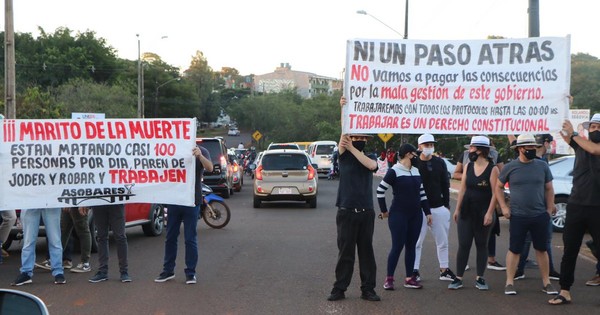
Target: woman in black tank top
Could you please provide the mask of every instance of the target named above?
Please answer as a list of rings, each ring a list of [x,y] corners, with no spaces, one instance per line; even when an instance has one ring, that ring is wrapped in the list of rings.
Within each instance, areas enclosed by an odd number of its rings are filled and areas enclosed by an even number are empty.
[[[489,139],[483,136],[474,136],[468,146],[470,163],[465,167],[457,200],[456,210],[453,215],[454,220],[457,224],[459,246],[457,256],[457,277],[447,288],[452,289],[458,289],[463,286],[462,277],[467,264],[471,246],[474,239],[477,253],[477,276],[475,280],[475,286],[481,290],[489,290],[488,286],[483,278],[487,263],[488,250],[487,246],[495,218],[495,207],[496,203],[492,187],[497,181],[499,170],[488,158],[490,148]]]

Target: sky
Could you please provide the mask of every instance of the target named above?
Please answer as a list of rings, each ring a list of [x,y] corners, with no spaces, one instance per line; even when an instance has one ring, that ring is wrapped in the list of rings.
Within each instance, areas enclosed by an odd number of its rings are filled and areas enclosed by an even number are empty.
[[[51,33],[60,27],[66,27],[75,32],[93,31],[115,49],[119,58],[138,60],[138,33],[141,51],[157,53],[166,63],[186,70],[197,50],[203,52],[211,68],[216,71],[224,67],[235,67],[242,75],[270,73],[282,63],[289,63],[293,70],[309,72],[340,79],[345,65],[346,41],[353,38],[398,39],[404,34],[405,16],[405,1],[377,0],[255,0],[251,1],[233,0],[204,0],[200,1],[180,0],[159,1],[151,0],[106,0],[100,1],[78,0],[13,0],[15,32],[30,33],[35,37],[39,36],[38,28]],[[408,38],[416,40],[454,40],[484,39],[489,35],[517,38],[528,37],[528,0],[409,0],[408,25]],[[580,0],[540,0],[540,36],[571,36],[571,53],[581,52],[600,57],[600,40],[598,40],[600,1]],[[365,10],[369,15],[356,14],[358,10]]]

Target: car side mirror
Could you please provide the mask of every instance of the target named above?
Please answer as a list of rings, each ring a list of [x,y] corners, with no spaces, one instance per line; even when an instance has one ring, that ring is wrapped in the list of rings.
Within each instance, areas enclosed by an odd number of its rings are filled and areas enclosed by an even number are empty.
[[[29,315],[45,315],[49,314],[48,310],[45,304],[41,299],[34,295],[26,292],[16,290],[4,289],[0,289],[0,314]]]
[[[256,164],[251,164],[247,167],[251,170],[254,171],[256,168]]]
[[[318,169],[318,164],[312,163],[311,162],[312,167],[316,170]]]

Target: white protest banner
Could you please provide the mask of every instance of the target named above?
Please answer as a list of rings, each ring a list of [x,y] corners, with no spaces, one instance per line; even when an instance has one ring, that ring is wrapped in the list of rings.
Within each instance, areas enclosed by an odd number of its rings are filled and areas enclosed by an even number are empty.
[[[541,37],[539,38],[454,41],[438,40],[390,40],[356,39],[347,41],[347,57],[344,93],[348,102],[343,111],[343,133],[391,133],[496,134],[547,133],[561,129],[562,122],[567,116],[570,79],[570,38]]]
[[[0,170],[0,209],[17,209],[100,205],[126,203],[161,203],[194,206],[195,166],[192,151],[195,145],[196,119],[123,119],[87,120],[83,119],[39,120],[5,120],[0,120]]]
[[[583,123],[590,120],[590,109],[570,109],[569,112],[569,117],[568,117],[574,128],[579,134],[583,138],[588,139],[588,130],[583,128]],[[552,144],[552,148],[551,153],[554,154],[566,155],[569,154],[575,154],[574,150],[562,139],[560,132],[556,132],[552,134],[554,139],[554,143]]]

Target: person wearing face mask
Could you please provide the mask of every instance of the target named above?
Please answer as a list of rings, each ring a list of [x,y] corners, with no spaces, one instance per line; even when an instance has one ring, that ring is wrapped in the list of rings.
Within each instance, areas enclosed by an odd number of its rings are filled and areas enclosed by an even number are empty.
[[[536,149],[536,157],[544,162],[548,162],[551,149],[551,144],[553,141],[552,135],[548,134],[539,134],[535,136],[535,138],[538,145]],[[527,234],[514,279],[517,280],[525,278],[525,268],[528,261],[528,255],[530,251],[531,243],[531,236],[529,232]],[[549,261],[549,278],[552,280],[560,280],[560,273],[555,270],[552,255],[552,243],[553,227],[551,222],[548,226],[547,250]],[[513,139],[512,145],[516,144],[516,139],[513,135]],[[518,158],[518,148],[516,152]]]
[[[415,147],[410,144],[402,144],[399,149],[398,154],[399,160],[386,174],[377,189],[377,197],[381,213],[380,218],[387,218],[392,241],[392,247],[388,255],[387,268],[387,276],[384,285],[384,290],[394,290],[394,275],[402,249],[405,247],[405,266],[406,276],[403,287],[417,289],[423,288],[420,282],[413,273],[415,260],[416,244],[420,233],[423,219],[431,227],[432,219],[430,208],[418,168],[419,160]],[[386,204],[385,193],[391,187],[393,191],[393,197],[389,212]]]
[[[469,145],[465,146],[469,151],[468,156],[470,161],[464,169],[460,188],[457,198],[456,208],[453,215],[453,219],[457,223],[458,241],[459,245],[457,255],[457,275],[453,282],[447,287],[454,290],[463,288],[463,276],[470,252],[471,247],[474,239],[476,247],[476,269],[475,287],[481,290],[488,290],[489,286],[483,277],[486,267],[488,252],[488,242],[495,219],[495,209],[496,203],[491,183],[496,182],[498,175],[498,168],[488,157],[491,146],[489,138],[482,136],[473,136]]]
[[[563,234],[564,251],[561,263],[561,277],[559,282],[561,289],[559,294],[548,302],[552,305],[569,304],[572,299],[570,289],[574,281],[576,262],[583,238],[587,230],[595,244],[600,244],[600,198],[597,193],[600,189],[600,113],[595,113],[590,121],[583,123],[583,127],[589,131],[588,140],[584,139],[575,132],[570,121],[566,120],[563,124],[563,132],[561,136],[575,151],[575,159],[573,171],[573,184],[571,193],[568,200],[566,219]]]
[[[436,142],[433,135],[429,134],[423,134],[418,139],[418,147],[421,152],[419,156],[419,171],[427,197],[431,210],[432,220],[432,224],[429,229],[434,237],[437,248],[437,254],[440,271],[439,279],[446,281],[453,281],[455,277],[453,271],[449,268],[448,247],[448,237],[450,222],[450,209],[449,205],[450,195],[449,189],[450,185],[445,162],[440,158],[434,155],[435,147]],[[421,228],[420,234],[416,246],[416,253],[413,274],[416,278],[420,280],[420,273],[419,273],[421,254],[424,240],[428,229],[426,224],[427,220],[424,219]]]
[[[550,224],[550,217],[555,210],[554,199],[554,191],[552,183],[552,174],[547,163],[537,158],[536,149],[539,145],[532,134],[522,134],[517,137],[515,145],[510,148],[518,150],[520,156],[503,167],[494,187],[497,196],[503,193],[504,187],[507,182],[510,188],[510,205],[502,198],[497,198],[502,210],[504,217],[510,220],[509,230],[510,234],[506,263],[507,263],[505,293],[507,295],[513,295],[518,294],[514,287],[514,277],[527,232],[530,233],[542,280],[542,292],[549,294],[556,294],[557,292],[549,281],[549,264],[547,252],[548,224]]]
[[[376,293],[374,289],[376,285],[376,264],[372,241],[373,237],[375,216],[373,198],[373,174],[379,169],[375,156],[367,156],[363,151],[367,140],[373,136],[362,134],[342,134],[338,145],[339,181],[338,192],[336,202],[338,209],[336,216],[338,254],[338,258],[335,270],[335,280],[332,291],[327,299],[331,301],[345,300],[345,292],[350,284],[353,272],[356,253],[358,251],[359,266],[361,282],[361,298],[368,301],[380,301],[380,297]],[[340,102],[342,109],[346,104],[346,97],[341,97]]]

